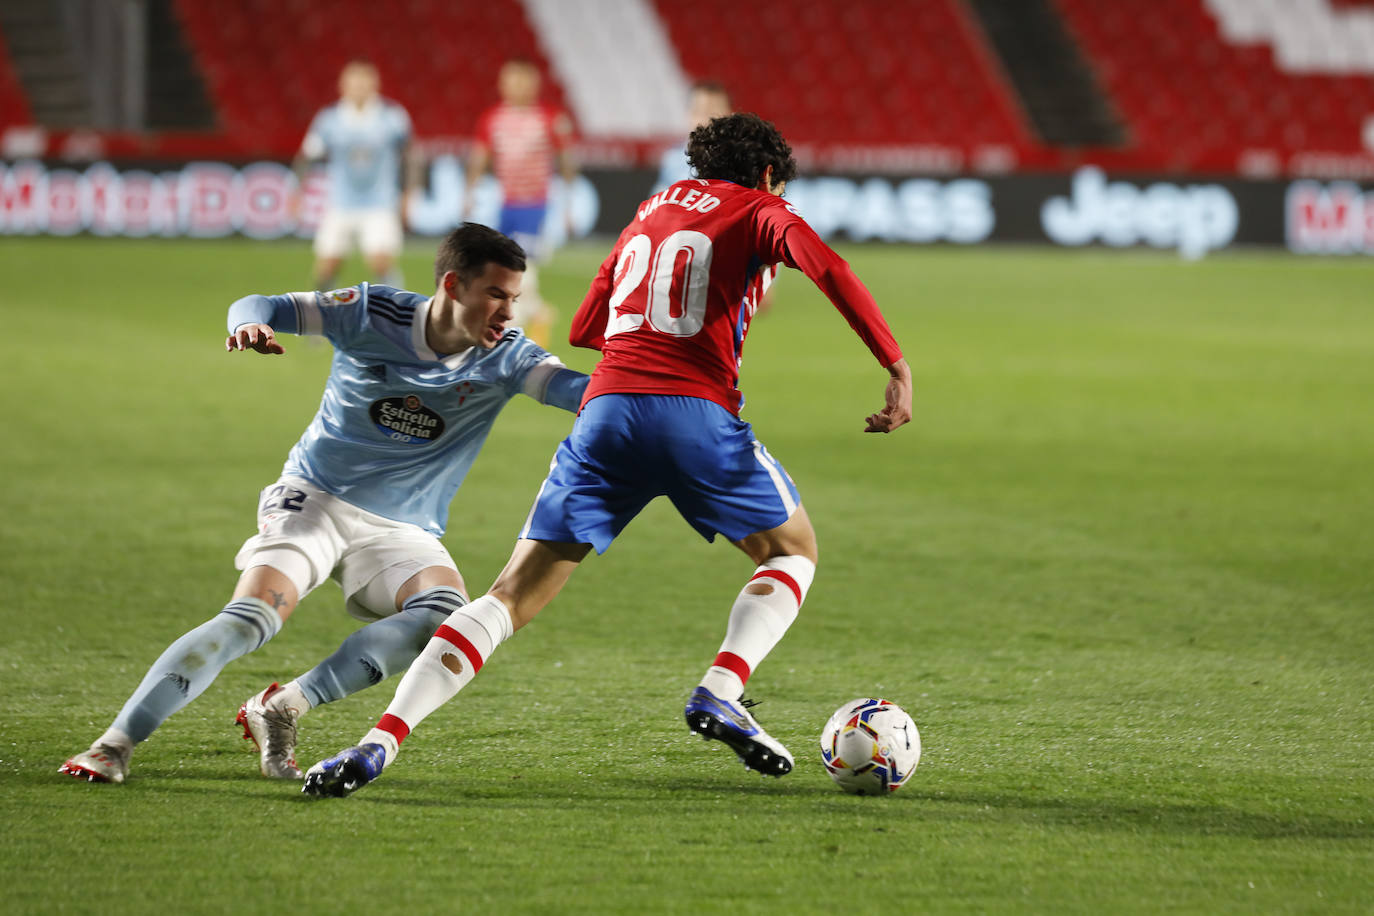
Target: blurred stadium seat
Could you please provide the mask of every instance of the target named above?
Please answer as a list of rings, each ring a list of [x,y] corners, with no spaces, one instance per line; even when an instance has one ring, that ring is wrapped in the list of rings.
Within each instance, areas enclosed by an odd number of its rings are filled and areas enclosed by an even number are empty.
[[[1374,7],[1351,3],[1340,9],[1323,0],[1114,0],[1109,6],[1090,0],[1055,0],[1133,133],[1135,146],[1162,166],[1201,171],[1232,171],[1242,150],[1259,147],[1286,153],[1310,149],[1357,153],[1363,117],[1374,109],[1374,63],[1357,66],[1354,62],[1374,53],[1374,40],[1353,54],[1346,36],[1331,26],[1334,19],[1374,22]]]
[[[26,99],[13,68],[3,34],[0,37],[0,129],[18,125],[25,125],[31,123],[31,113]]]
[[[739,0],[644,0],[663,22],[685,76],[717,78],[730,88],[737,106],[774,119],[796,146],[814,149],[949,148],[953,170],[982,162],[1031,170],[1070,168],[1084,161],[1143,171],[1230,173],[1254,150],[1283,159],[1303,150],[1360,156],[1362,127],[1374,109],[1374,1],[1351,0],[1051,0],[1125,129],[1120,146],[1086,149],[1050,146],[1033,133],[1015,88],[965,0],[889,3],[872,0],[759,0],[748,7],[757,29],[722,25],[740,20]],[[338,0],[171,0],[215,107],[217,130],[108,141],[106,149],[230,158],[291,157],[313,113],[336,96],[336,76],[346,59],[361,55],[377,61],[385,93],[408,107],[421,139],[461,142],[494,96],[498,63],[511,56],[530,57],[546,73],[545,98],[566,108],[572,102],[552,66],[522,1]],[[32,113],[0,39],[0,127],[29,123]],[[591,134],[592,142],[624,140]]]
[[[341,66],[352,57],[367,57],[379,65],[383,94],[406,106],[421,137],[468,135],[482,110],[496,100],[495,75],[502,60],[517,56],[535,60],[548,77],[548,67],[518,0],[492,0],[458,4],[426,0],[382,4],[366,0],[333,0],[324,16],[320,5],[306,0],[177,0],[176,8],[220,112],[223,129],[250,152],[288,156],[295,151],[314,112],[338,96],[336,83]],[[550,77],[545,97],[561,105],[561,88]],[[425,50],[437,41],[451,42],[452,54]]]
[[[738,0],[695,0],[692,4],[655,0],[686,70],[695,76],[716,78],[730,87],[737,107],[767,114],[795,144],[1019,144],[1027,140],[1013,105],[988,58],[963,20],[958,0],[935,0],[914,5],[818,0],[799,4],[783,0],[767,0],[750,6],[752,19],[768,25],[762,36],[755,30],[700,28],[702,22],[728,22],[738,15]]]

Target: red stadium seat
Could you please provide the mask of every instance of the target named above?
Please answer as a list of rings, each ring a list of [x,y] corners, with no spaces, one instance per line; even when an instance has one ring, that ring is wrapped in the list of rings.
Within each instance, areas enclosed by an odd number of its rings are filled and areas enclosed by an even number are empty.
[[[11,64],[7,47],[0,35],[0,129],[12,126],[30,124],[32,119],[28,103]]]
[[[729,28],[700,28],[702,22],[727,23],[738,17],[738,0],[695,0],[690,4],[657,0],[655,6],[666,26],[685,70],[694,77],[720,79],[730,90],[738,109],[755,111],[775,121],[793,142],[811,144],[1016,144],[1025,139],[1009,100],[961,21],[957,0],[932,0],[918,4],[880,4],[818,0],[801,5],[785,0],[760,0],[750,6],[751,17],[779,25],[767,39]],[[927,99],[938,100],[939,114],[929,110]],[[987,116],[974,119],[960,115],[977,111]]]
[[[352,57],[367,57],[379,66],[384,94],[408,108],[419,136],[468,136],[482,110],[496,100],[495,80],[500,64],[511,55],[535,59],[546,73],[545,99],[563,105],[561,87],[548,76],[548,68],[518,0],[485,0],[480,4],[457,4],[435,0],[335,0],[326,6],[307,0],[175,0],[175,8],[227,132],[242,149],[269,147],[279,156],[291,156],[316,111],[336,98],[336,79],[343,64]],[[436,35],[481,36],[485,40],[464,42],[466,53],[433,53],[426,50]]]
[[[1114,0],[1109,5],[1092,0],[1054,0],[1068,26],[1135,135],[1145,157],[1163,158],[1169,150],[1185,150],[1191,168],[1208,161],[1233,163],[1246,148],[1263,147],[1288,154],[1309,149],[1347,153],[1359,153],[1362,118],[1374,112],[1374,76],[1284,72],[1268,44],[1236,44],[1225,38],[1202,0]],[[1374,9],[1368,0],[1330,0],[1333,7]]]

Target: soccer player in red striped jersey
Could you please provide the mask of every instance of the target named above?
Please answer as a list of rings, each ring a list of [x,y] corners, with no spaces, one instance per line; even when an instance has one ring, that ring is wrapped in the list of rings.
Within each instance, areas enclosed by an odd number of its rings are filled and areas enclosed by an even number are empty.
[[[346,795],[380,775],[412,728],[469,682],[501,642],[530,620],[556,595],[591,547],[601,553],[650,499],[666,494],[690,525],[709,540],[723,534],[757,564],[732,605],[723,643],[684,709],[690,729],[729,745],[748,767],[766,775],[784,776],[794,765],[790,752],[755,721],[742,698],[747,680],[795,619],[815,574],[816,536],[793,482],[739,416],[738,363],[768,268],[778,262],[802,271],[827,295],[887,373],[883,407],[867,417],[865,432],[892,432],[911,417],[911,372],[877,305],[851,270],[780,196],[796,169],[790,148],[771,124],[749,113],[715,119],[692,132],[687,151],[698,177],[678,182],[641,204],[598,273],[572,325],[572,343],[602,351],[571,434],[559,447],[507,565],[487,594],[451,615],[404,677],[387,712],[361,743],[311,767],[303,791],[316,796]]]
[[[557,166],[567,189],[578,174],[570,147],[574,129],[569,115],[553,105],[539,101],[541,75],[534,62],[516,57],[503,64],[498,77],[498,91],[502,101],[480,115],[466,180],[465,211],[470,215],[477,183],[490,167],[501,185],[504,201],[496,229],[517,241],[530,255],[515,319],[540,346],[547,346],[553,318],[552,311],[539,295],[537,277],[532,262],[543,257],[542,230],[548,206],[551,180]]]

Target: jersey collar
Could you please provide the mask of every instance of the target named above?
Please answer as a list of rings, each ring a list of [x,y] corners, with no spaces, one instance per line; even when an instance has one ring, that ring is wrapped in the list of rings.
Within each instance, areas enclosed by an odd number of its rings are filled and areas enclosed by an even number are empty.
[[[412,345],[416,353],[421,359],[432,362],[438,362],[453,370],[461,368],[473,359],[476,352],[482,348],[475,345],[460,353],[441,356],[429,347],[426,340],[425,329],[428,313],[433,303],[433,296],[416,306],[412,315],[411,338]]]

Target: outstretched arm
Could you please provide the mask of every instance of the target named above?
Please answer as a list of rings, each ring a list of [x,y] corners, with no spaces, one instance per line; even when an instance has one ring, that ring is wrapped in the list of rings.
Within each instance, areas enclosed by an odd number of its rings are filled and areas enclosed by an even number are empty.
[[[544,362],[532,368],[526,376],[522,385],[523,393],[541,403],[576,413],[580,406],[582,397],[589,380],[588,375],[566,368],[555,356],[549,356]]]
[[[298,334],[300,321],[297,303],[293,295],[275,296],[269,297],[255,294],[241,298],[231,305],[228,312],[227,323],[229,334],[225,342],[226,351],[251,349],[264,354],[284,354],[284,347],[275,339],[275,329]]]
[[[885,406],[867,418],[866,432],[890,432],[910,421],[912,408],[912,385],[910,369],[887,323],[872,296],[845,261],[824,243],[804,221],[797,219],[783,228],[782,260],[806,274],[830,300],[889,373],[884,396]]]

